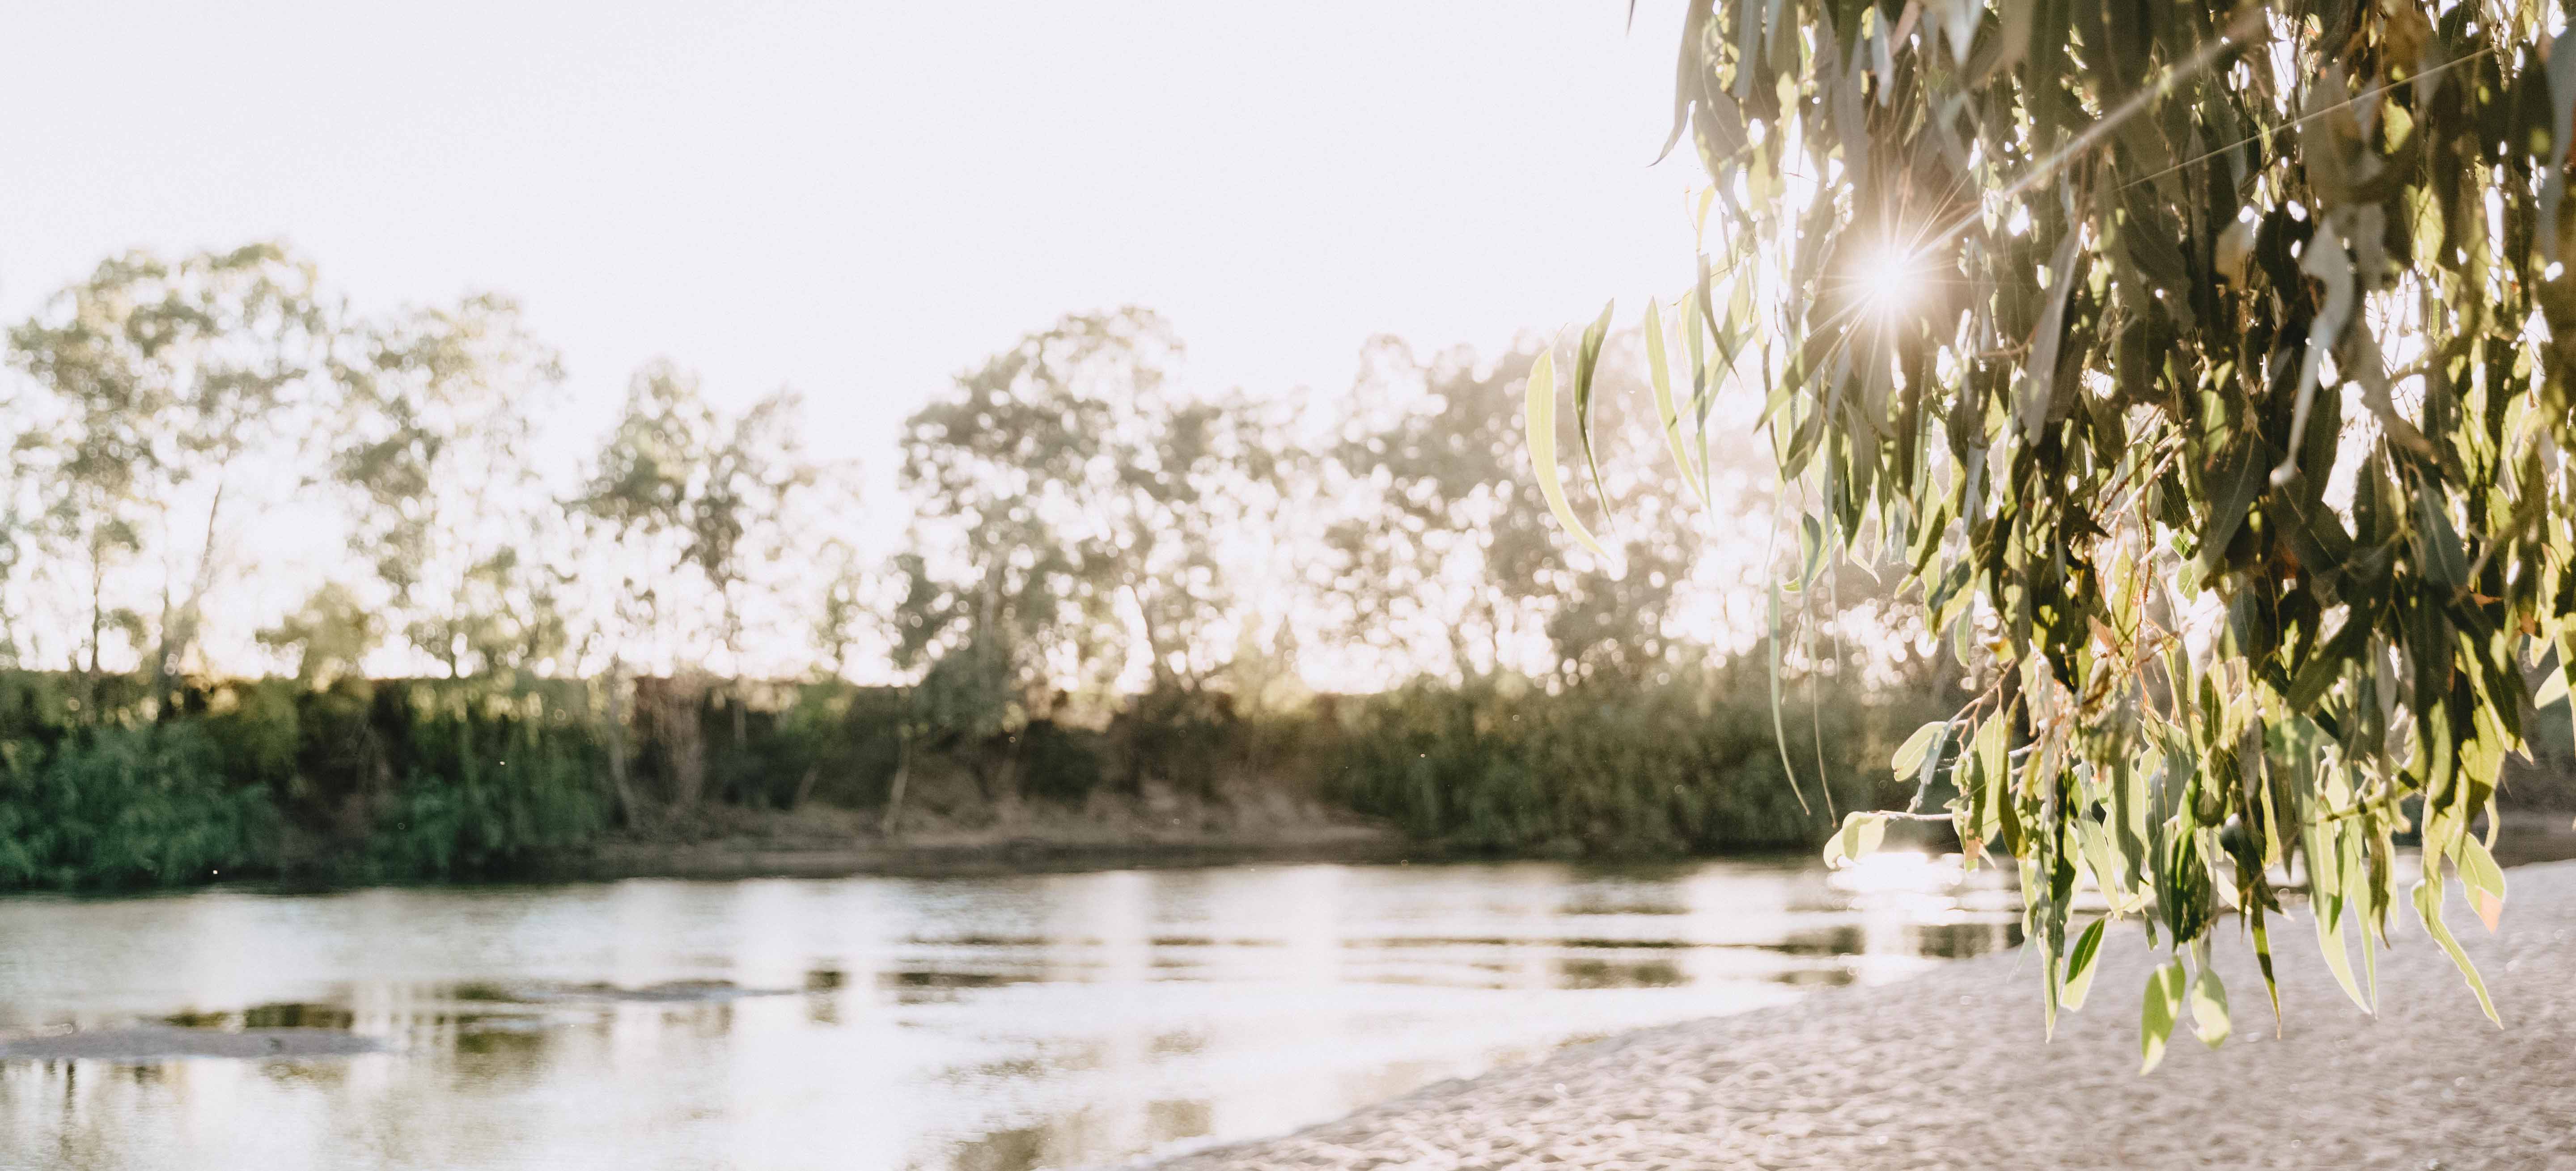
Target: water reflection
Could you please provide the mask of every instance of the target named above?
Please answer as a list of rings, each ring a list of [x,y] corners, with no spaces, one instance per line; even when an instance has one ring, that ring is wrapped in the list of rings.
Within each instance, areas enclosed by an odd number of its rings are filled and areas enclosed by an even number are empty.
[[[0,901],[0,1034],[127,1027],[346,1030],[385,1041],[391,1052],[336,1060],[0,1061],[0,1161],[74,1167],[421,1168],[488,1164],[1008,1169],[1107,1162],[1188,1143],[1279,1132],[1435,1081],[1537,1056],[1571,1039],[1776,1002],[1813,987],[1878,982],[2017,941],[2011,890],[1937,859],[1888,854],[1835,876],[1799,863],[1732,862],[1625,872],[1541,864],[1417,867],[1300,866],[936,879],[623,884],[273,896],[231,891],[132,901]]]

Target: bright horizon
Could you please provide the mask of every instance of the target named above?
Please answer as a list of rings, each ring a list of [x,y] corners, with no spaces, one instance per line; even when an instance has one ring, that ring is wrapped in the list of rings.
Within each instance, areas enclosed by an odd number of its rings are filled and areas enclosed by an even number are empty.
[[[1605,299],[1668,294],[1687,278],[1686,163],[1648,168],[1670,101],[1672,3],[1641,4],[1630,34],[1624,4],[1063,6],[1007,13],[883,3],[822,13],[773,3],[708,12],[673,3],[534,11],[477,0],[392,16],[294,0],[228,10],[116,4],[42,7],[0,51],[0,147],[15,180],[0,190],[0,315],[19,320],[107,256],[138,247],[169,254],[284,239],[367,312],[493,289],[519,298],[535,331],[565,354],[568,406],[544,445],[549,465],[583,452],[613,417],[632,369],[659,355],[701,372],[711,401],[735,409],[783,385],[806,392],[816,454],[861,459],[876,504],[890,501],[899,422],[957,373],[1066,312],[1138,304],[1164,312],[1189,348],[1187,385],[1268,394],[1347,390],[1368,337],[1392,332],[1427,354],[1461,342],[1492,353],[1518,333],[1588,319]],[[880,540],[900,521],[871,506]]]

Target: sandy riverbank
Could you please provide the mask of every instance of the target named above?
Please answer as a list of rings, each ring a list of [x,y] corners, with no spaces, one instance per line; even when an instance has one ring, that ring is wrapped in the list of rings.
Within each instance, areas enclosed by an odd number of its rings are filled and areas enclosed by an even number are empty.
[[[2036,980],[2026,956],[2006,953],[1958,963],[1893,987],[1835,990],[1780,1008],[1636,1033],[1563,1051],[1535,1064],[1441,1085],[1285,1137],[1207,1150],[1160,1164],[1160,1171],[1291,1168],[1885,1168],[2242,1167],[2531,1168],[2576,1166],[2576,861],[2513,869],[2503,930],[2489,938],[2455,896],[2449,919],[2493,989],[2507,1027],[2489,1025],[2448,960],[2406,915],[2397,950],[2380,957],[2381,1016],[2362,1016],[2338,990],[2317,954],[2311,929],[2275,930],[2286,1022],[2276,1038],[2248,943],[2224,939],[2218,959],[2235,1007],[2236,1037],[2220,1050],[2206,1051],[2181,1028],[2161,1070],[2138,1076],[2138,998],[2152,960],[2132,924],[2114,932],[2087,1011],[2064,1018],[2054,1043],[2043,1041]]]

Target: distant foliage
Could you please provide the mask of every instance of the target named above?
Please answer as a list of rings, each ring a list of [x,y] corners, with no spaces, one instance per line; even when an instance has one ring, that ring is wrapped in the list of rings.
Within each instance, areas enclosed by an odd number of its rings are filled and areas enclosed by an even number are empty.
[[[604,682],[341,679],[325,690],[287,678],[190,685],[168,719],[134,721],[149,681],[0,670],[0,890],[140,886],[279,876],[332,882],[447,881],[563,874],[610,837],[691,841],[746,811],[792,809],[810,803],[882,815],[899,771],[939,778],[988,818],[1008,806],[1080,811],[1099,798],[1229,800],[1343,810],[1387,821],[1438,852],[1646,857],[1787,846],[1811,839],[1824,825],[1785,786],[1758,663],[1690,669],[1658,681],[1587,680],[1554,692],[1516,677],[1420,682],[1372,697],[1312,697],[1290,709],[1246,707],[1224,691],[1163,691],[1129,698],[1098,724],[1042,717],[1006,731],[927,719],[909,690],[834,683],[654,686],[656,715],[613,738],[605,726]],[[1825,707],[1789,710],[1793,752],[1811,798],[1821,775],[1844,806],[1884,801],[1898,791],[1875,767],[1929,706],[1914,690],[1824,692]],[[647,817],[623,819],[606,762],[624,743]],[[691,752],[704,789],[694,797],[671,772],[677,755]]]
[[[1333,785],[1354,810],[1390,819],[1416,838],[1472,851],[1651,857],[1805,846],[1819,834],[1821,812],[1803,809],[1784,772],[1758,672],[1721,668],[1662,683],[1594,682],[1553,694],[1519,683],[1484,681],[1457,688],[1425,683],[1353,701],[1332,767]],[[1930,702],[1846,697],[1813,711],[1800,707],[1787,712],[1794,756],[1812,796],[1820,776],[1843,807],[1867,808],[1900,796],[1878,764]]]
[[[47,747],[25,740],[0,741],[0,887],[71,889],[160,885],[209,880],[225,870],[264,870],[273,862],[279,817],[267,790],[228,785],[217,744],[197,728],[98,728]]]
[[[503,876],[525,873],[543,863],[563,861],[590,845],[608,827],[609,803],[587,763],[569,754],[539,753],[505,759],[461,777],[417,773],[406,780],[382,813],[364,855],[367,876],[405,880]]]

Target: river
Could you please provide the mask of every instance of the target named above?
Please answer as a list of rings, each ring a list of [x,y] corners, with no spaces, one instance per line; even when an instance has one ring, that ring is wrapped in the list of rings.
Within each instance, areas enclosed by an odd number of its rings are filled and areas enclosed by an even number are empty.
[[[160,897],[0,899],[0,1036],[151,1024],[215,1030],[288,1026],[349,1030],[387,1051],[336,1059],[0,1060],[0,1166],[80,1168],[818,1168],[995,1171],[1102,1164],[1293,1129],[1429,1083],[1529,1059],[1571,1040],[1775,1003],[1827,985],[1878,982],[2018,942],[2014,897],[1997,875],[1896,852],[1831,876],[1806,860],[1715,861],[1651,869],[1599,869],[1559,864],[1283,865],[994,876],[373,889],[319,894],[220,889]]]

